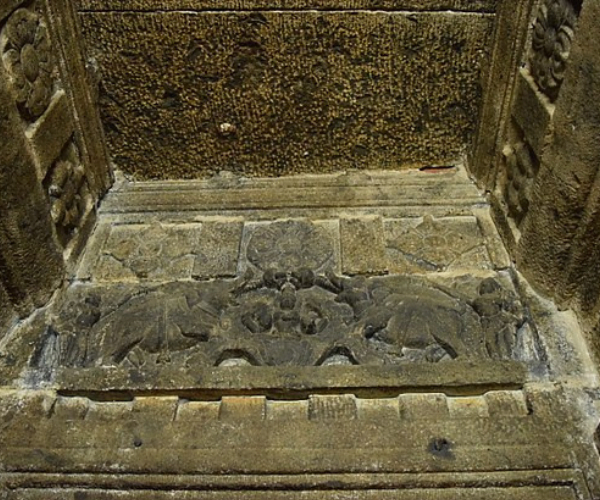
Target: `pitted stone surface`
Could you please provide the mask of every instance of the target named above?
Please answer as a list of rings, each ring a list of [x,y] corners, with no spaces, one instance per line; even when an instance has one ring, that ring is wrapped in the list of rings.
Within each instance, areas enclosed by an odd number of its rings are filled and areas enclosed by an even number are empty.
[[[323,173],[354,168],[394,169],[432,164],[450,164],[461,156],[473,133],[481,99],[480,77],[486,66],[494,15],[465,12],[439,12],[453,6],[446,2],[430,11],[338,10],[270,10],[281,2],[259,5],[237,4],[229,10],[215,11],[213,5],[177,11],[161,2],[144,2],[157,7],[152,12],[126,11],[98,3],[90,4],[79,14],[88,58],[96,63],[101,80],[99,103],[112,155],[118,167],[140,179],[170,179],[206,177],[225,170],[251,176],[277,176],[302,173]]]

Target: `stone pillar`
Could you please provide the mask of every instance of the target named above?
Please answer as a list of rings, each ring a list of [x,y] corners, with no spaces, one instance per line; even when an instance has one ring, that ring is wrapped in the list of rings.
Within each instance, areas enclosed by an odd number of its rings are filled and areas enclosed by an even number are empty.
[[[63,266],[61,253],[54,240],[49,203],[37,178],[35,164],[26,144],[26,140],[12,93],[10,92],[8,79],[3,73],[0,79],[0,270],[0,281],[6,294],[2,300],[9,299],[11,304],[23,315],[31,312],[34,307],[43,305],[62,278]]]
[[[518,2],[506,1],[500,2],[496,17],[493,48],[491,52],[490,66],[484,84],[484,97],[477,130],[472,150],[468,157],[469,169],[476,179],[479,186],[486,189],[492,189],[494,185],[496,170],[501,158],[501,152],[506,140],[506,124],[509,119],[511,102],[520,64],[522,62],[533,0],[523,0]]]
[[[569,299],[586,296],[585,302],[594,303],[598,295],[600,275],[598,236],[600,232],[600,222],[598,201],[600,185],[596,180],[600,163],[600,54],[597,49],[600,38],[600,1],[587,0],[583,5],[577,24],[572,50],[562,87],[556,100],[552,132],[541,157],[539,173],[534,185],[529,213],[522,227],[522,235],[517,252],[520,268],[532,282],[558,300],[566,304]]]

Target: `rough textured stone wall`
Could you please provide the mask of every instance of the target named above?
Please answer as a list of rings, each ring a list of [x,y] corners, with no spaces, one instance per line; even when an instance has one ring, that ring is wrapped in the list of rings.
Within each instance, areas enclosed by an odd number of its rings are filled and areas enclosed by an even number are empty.
[[[77,48],[74,17],[68,2],[60,0],[51,2],[11,0],[0,5],[0,335],[8,329],[16,317],[23,317],[46,303],[54,289],[60,284],[66,268],[76,259],[78,251],[87,236],[87,230],[94,217],[95,204],[110,182],[107,157],[104,150],[99,121],[90,119],[94,114],[81,79],[85,74]]]
[[[537,3],[533,12],[535,20],[523,53],[523,66],[517,71],[510,109],[504,125],[503,142],[497,143],[495,185],[489,187],[494,191],[498,218],[504,225],[504,231],[519,268],[534,285],[566,307],[577,309],[596,353],[600,356],[600,245],[600,176],[600,58],[597,47],[600,36],[600,1],[586,0],[582,3],[571,0],[543,0]]]
[[[452,163],[461,157],[474,132],[481,103],[482,74],[486,68],[497,6],[495,1],[466,2],[462,1],[395,2],[330,0],[326,2],[233,1],[214,3],[205,1],[144,1],[78,0],[88,60],[97,67],[99,104],[115,165],[140,179],[201,177],[227,170],[247,175],[277,176],[297,173],[338,171],[348,168],[386,169]]]

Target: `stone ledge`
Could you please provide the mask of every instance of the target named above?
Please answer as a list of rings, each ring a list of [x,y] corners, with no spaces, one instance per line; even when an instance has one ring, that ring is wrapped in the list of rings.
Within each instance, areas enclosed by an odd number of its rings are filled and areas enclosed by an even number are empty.
[[[117,480],[114,476],[98,475],[93,477],[84,475],[57,476],[53,475],[24,475],[12,474],[5,476],[7,486],[12,490],[11,499],[75,500],[80,488],[85,488],[86,497],[92,500],[121,498],[120,492],[107,490],[118,483],[120,491],[130,491],[131,499],[146,499],[150,491],[139,491],[140,488],[152,489],[152,498],[159,499],[183,498],[193,500],[231,499],[232,494],[241,499],[257,499],[277,497],[288,500],[300,498],[317,499],[339,498],[344,494],[360,500],[373,499],[411,500],[434,497],[440,500],[460,499],[495,500],[499,499],[522,500],[561,500],[574,499],[577,491],[583,492],[580,498],[585,499],[590,498],[580,475],[575,470],[540,471],[508,471],[500,473],[471,474],[467,473],[448,475],[443,473],[422,475],[413,474],[383,475],[333,474],[329,475],[273,476],[158,476],[146,475],[142,476],[120,475]],[[61,488],[51,491],[47,488]]]
[[[302,398],[315,393],[349,393],[369,397],[398,394],[412,391],[427,392],[443,392],[449,395],[477,395],[493,390],[512,390],[522,388],[526,380],[526,367],[523,363],[512,361],[453,361],[437,364],[412,364],[408,366],[379,366],[259,367],[251,366],[204,367],[131,369],[110,367],[72,369],[59,369],[55,384],[61,394],[70,396],[79,395],[101,400],[129,399],[142,395],[176,395],[193,399],[214,399],[227,395],[264,395],[279,399]]]

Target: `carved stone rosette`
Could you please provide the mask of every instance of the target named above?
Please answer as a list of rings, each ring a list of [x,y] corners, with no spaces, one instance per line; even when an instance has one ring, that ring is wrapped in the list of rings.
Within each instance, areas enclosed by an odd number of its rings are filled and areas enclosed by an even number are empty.
[[[553,101],[557,98],[560,87],[564,78],[567,63],[570,53],[577,17],[575,9],[569,0],[543,0],[539,8],[534,25],[532,39],[532,48],[529,60],[530,70],[539,88]]]
[[[29,122],[33,122],[43,115],[49,105],[53,95],[57,77],[56,64],[53,55],[47,25],[39,8],[34,3],[31,7],[20,8],[13,12],[0,32],[0,52],[4,67],[9,76],[14,91],[17,104],[22,117]]]

